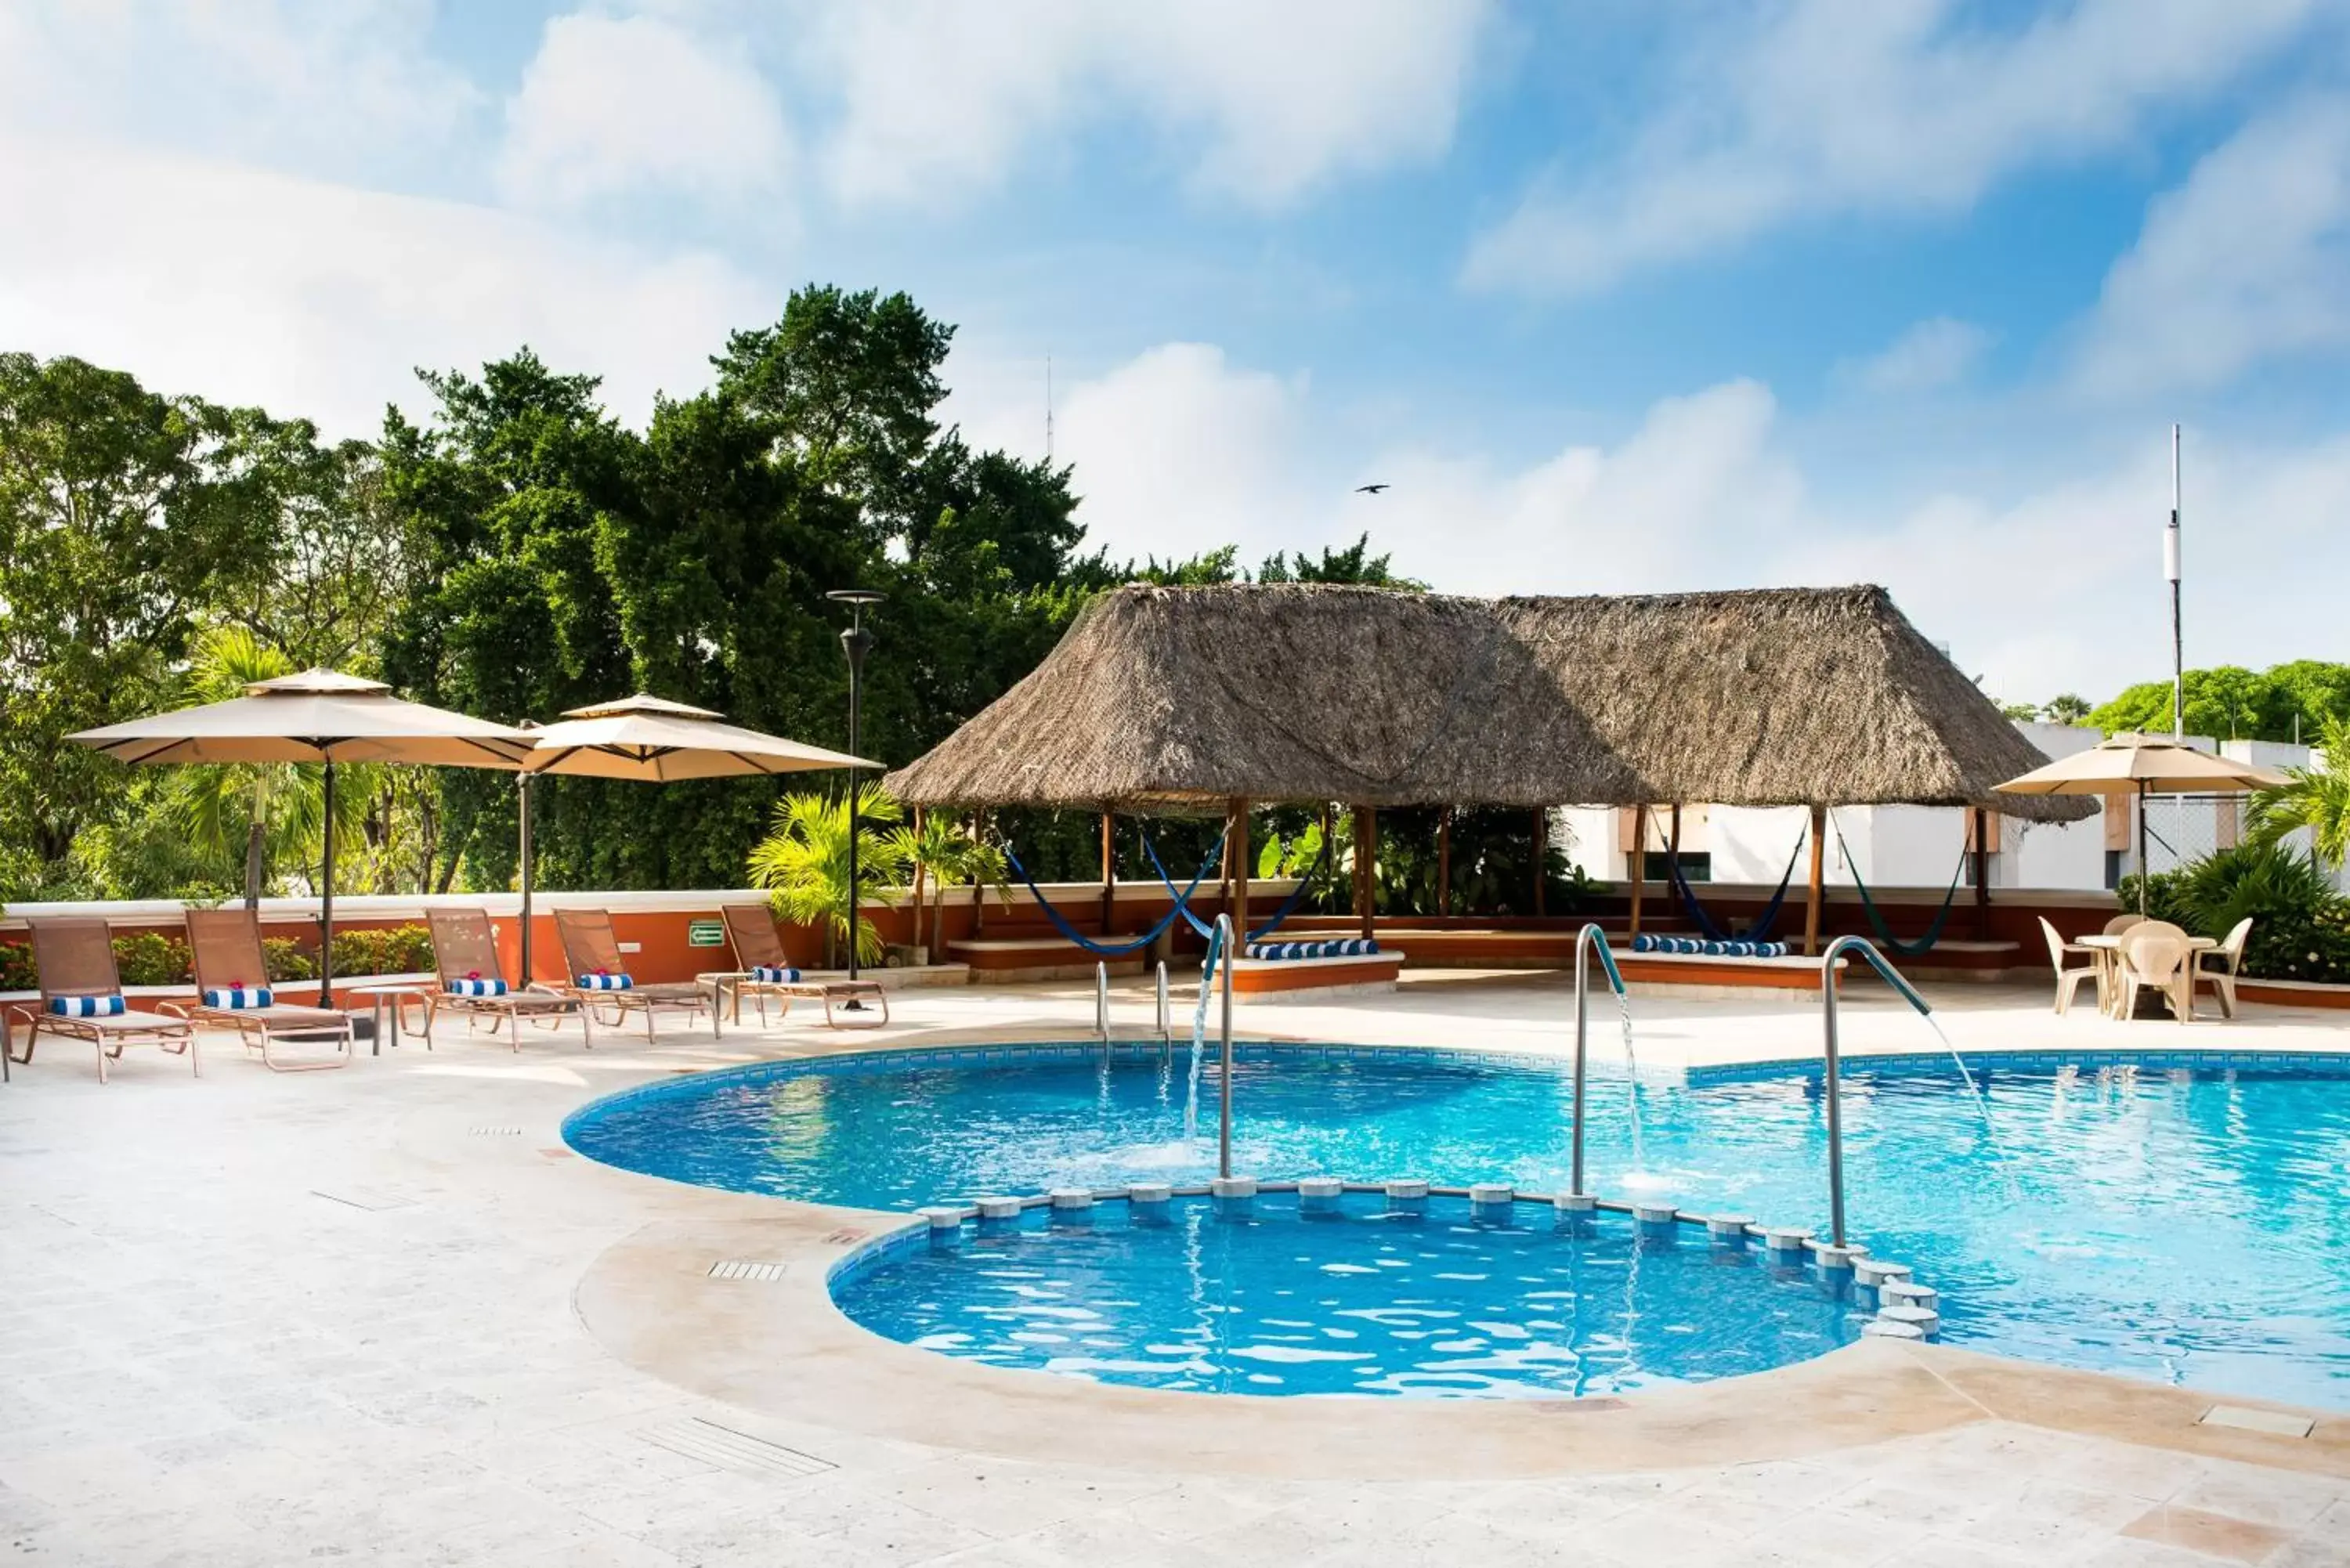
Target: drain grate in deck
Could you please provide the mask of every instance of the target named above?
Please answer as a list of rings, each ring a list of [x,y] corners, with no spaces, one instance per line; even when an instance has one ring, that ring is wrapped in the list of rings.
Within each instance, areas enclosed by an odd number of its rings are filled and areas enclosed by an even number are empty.
[[[708,1272],[708,1277],[717,1280],[767,1283],[779,1282],[785,1276],[785,1265],[780,1262],[737,1260],[726,1260],[712,1263]]]
[[[642,1430],[639,1435],[649,1443],[715,1467],[739,1471],[800,1477],[812,1476],[837,1468],[832,1462],[696,1417]]]
[[[484,1125],[473,1127],[470,1130],[473,1136],[483,1137],[521,1137],[525,1128],[515,1125]]]

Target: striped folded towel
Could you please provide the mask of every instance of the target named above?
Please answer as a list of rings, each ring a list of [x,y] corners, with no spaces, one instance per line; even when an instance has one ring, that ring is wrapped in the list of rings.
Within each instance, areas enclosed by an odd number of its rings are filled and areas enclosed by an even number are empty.
[[[488,978],[473,976],[449,981],[446,987],[448,994],[463,997],[492,997],[504,996],[508,993],[508,983],[501,978]]]
[[[788,984],[800,982],[803,974],[795,967],[756,965],[752,971],[754,981],[760,983]]]
[[[203,999],[205,1005],[215,1009],[237,1011],[270,1008],[273,1004],[273,993],[267,987],[236,986],[209,988],[203,991]]]
[[[59,996],[49,998],[48,1010],[54,1015],[68,1017],[119,1016],[126,1013],[125,999],[119,993],[104,995]]]
[[[608,991],[623,991],[633,989],[633,977],[624,972],[599,971],[577,977],[577,984],[581,989]]]

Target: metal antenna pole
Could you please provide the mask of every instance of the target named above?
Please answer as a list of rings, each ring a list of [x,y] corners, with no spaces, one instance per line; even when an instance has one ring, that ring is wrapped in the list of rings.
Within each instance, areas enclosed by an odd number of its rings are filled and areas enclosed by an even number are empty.
[[[2181,622],[2181,553],[2180,426],[2174,422],[2172,459],[2173,503],[2165,536],[2165,573],[2169,587],[2174,659],[2173,741],[2184,741],[2183,676],[2183,644]]]

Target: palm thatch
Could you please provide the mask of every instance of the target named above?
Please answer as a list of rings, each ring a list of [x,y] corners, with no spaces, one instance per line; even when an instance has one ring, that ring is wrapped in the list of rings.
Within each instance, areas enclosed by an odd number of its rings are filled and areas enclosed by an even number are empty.
[[[2043,757],[1966,675],[1913,627],[1881,587],[1860,586],[1625,597],[1519,597],[1498,600],[1493,610],[1642,780],[1643,800],[1744,805],[1901,804],[1984,807],[2036,820],[2074,820],[2092,813],[2081,804],[2048,812],[1996,791],[2000,782],[2043,764]]]
[[[1228,800],[1541,805],[1624,796],[1638,782],[1481,600],[1357,587],[1281,585],[1180,588],[1133,585],[1095,598],[1040,667],[932,752],[883,781],[899,800],[920,805],[1048,806],[1133,811],[1222,811]]]
[[[884,782],[900,801],[928,806],[1040,806],[1134,811],[1219,811],[1228,800],[1416,805],[1860,804],[1981,805],[2036,818],[2070,819],[2094,808],[2079,799],[1999,796],[1992,786],[2044,761],[1981,691],[1911,627],[1881,588],[1796,589],[1649,597],[1476,599],[1322,584],[1170,588],[1136,585],[1097,597],[1038,669],[937,748]]]

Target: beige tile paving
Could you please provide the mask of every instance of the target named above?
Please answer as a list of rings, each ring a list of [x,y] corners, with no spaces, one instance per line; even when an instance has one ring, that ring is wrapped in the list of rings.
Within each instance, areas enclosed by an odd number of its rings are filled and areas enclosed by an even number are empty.
[[[1102,1453],[1095,1465],[1043,1464],[865,1434],[847,1422],[782,1419],[667,1385],[615,1358],[581,1327],[571,1293],[606,1250],[667,1212],[676,1189],[545,1154],[565,1114],[592,1096],[681,1068],[834,1044],[819,1029],[600,1050],[536,1041],[523,1056],[452,1038],[429,1054],[411,1045],[340,1073],[276,1077],[220,1049],[201,1082],[135,1055],[103,1090],[79,1058],[45,1054],[0,1096],[0,1563],[105,1565],[359,1563],[411,1564],[1146,1563],[1856,1563],[2343,1564],[2350,1532],[2350,1488],[2339,1480],[1997,1420],[1790,1460],[1496,1481],[1274,1480],[1188,1466],[1181,1450]],[[1565,994],[1555,981],[1410,986],[1394,998],[1257,1010],[1255,1029],[1333,1038],[1557,1048]],[[1642,1045],[1659,1062],[1806,1050],[1817,1025],[1801,1008],[1646,1003]],[[906,996],[896,1040],[990,1026],[1041,1037],[1073,1033],[1090,1010],[1084,987]],[[2040,998],[1951,990],[1948,1014],[1962,1045],[2146,1043],[2126,1026],[2045,1016]],[[646,1432],[695,1417],[816,1457],[832,1467],[805,1477],[729,1468],[656,1446]],[[2340,1047],[2337,1021],[2250,1009],[2244,1025],[2197,1027],[2198,1043]],[[1892,1008],[1863,1002],[1846,1032],[1859,1048],[1922,1048]],[[1139,1025],[1146,1004],[1128,990],[1120,1012]]]

